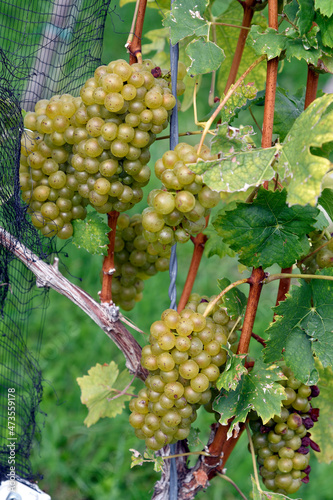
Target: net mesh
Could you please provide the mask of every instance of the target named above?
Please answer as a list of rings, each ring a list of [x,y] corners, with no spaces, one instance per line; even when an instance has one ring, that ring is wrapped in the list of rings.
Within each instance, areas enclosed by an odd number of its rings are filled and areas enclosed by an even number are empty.
[[[28,219],[25,204],[20,198],[19,171],[20,142],[23,131],[22,108],[26,111],[33,110],[37,101],[57,94],[70,93],[75,96],[82,85],[100,63],[105,22],[111,0],[9,0],[0,0],[0,141],[1,145],[0,164],[0,226],[42,259],[48,260],[53,249],[52,241],[40,237]],[[8,479],[13,456],[16,479],[34,480],[37,476],[31,469],[29,457],[36,430],[36,418],[42,396],[42,377],[38,361],[47,291],[43,289],[36,290],[34,275],[14,257],[11,251],[2,246],[0,233],[0,460],[0,481]],[[33,308],[41,309],[41,323],[38,327],[37,340],[34,346],[29,345],[29,315]],[[15,406],[15,419],[10,417]]]

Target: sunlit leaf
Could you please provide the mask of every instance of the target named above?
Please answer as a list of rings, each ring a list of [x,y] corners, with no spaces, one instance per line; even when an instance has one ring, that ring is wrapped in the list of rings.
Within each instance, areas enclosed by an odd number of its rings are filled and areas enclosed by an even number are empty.
[[[96,423],[99,419],[107,417],[111,418],[121,413],[125,406],[125,402],[132,398],[127,394],[114,398],[129,385],[131,377],[127,369],[119,374],[119,370],[117,364],[111,360],[111,363],[102,365],[98,363],[88,371],[88,375],[78,378],[77,381],[81,389],[81,402],[87,406],[88,410],[88,415],[84,422],[89,427]]]

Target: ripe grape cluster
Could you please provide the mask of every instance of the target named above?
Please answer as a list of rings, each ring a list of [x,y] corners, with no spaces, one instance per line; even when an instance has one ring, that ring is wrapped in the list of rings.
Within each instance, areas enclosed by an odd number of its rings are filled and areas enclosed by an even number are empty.
[[[282,370],[289,379],[280,383],[285,386],[286,398],[282,403],[281,414],[276,416],[263,426],[262,420],[255,416],[250,422],[251,427],[254,432],[253,437],[253,442],[264,483],[269,490],[284,494],[291,494],[297,491],[302,483],[308,483],[311,469],[309,462],[310,457],[309,448],[320,452],[319,446],[310,439],[311,435],[308,431],[319,418],[319,409],[313,408],[310,401],[319,395],[319,390],[317,386],[308,386],[303,384],[294,377],[290,369],[284,366]]]
[[[319,232],[314,232],[310,234],[311,242],[311,253],[316,252],[307,259],[305,259],[303,263],[305,271],[308,273],[314,274],[318,269],[328,268],[333,267],[333,238],[329,238],[325,235]]]
[[[144,281],[154,275],[159,271],[165,271],[169,269],[169,259],[171,252],[171,246],[158,243],[148,243],[143,236],[142,217],[140,214],[130,217],[126,214],[121,214],[118,216],[114,252],[115,272],[112,278],[112,298],[114,302],[125,310],[131,310],[135,305],[135,303],[141,300],[144,286]]]
[[[64,240],[73,234],[72,219],[85,217],[87,204],[92,205],[99,213],[107,213],[113,210],[120,212],[128,210],[143,198],[142,187],[148,183],[151,173],[147,164],[150,158],[149,147],[156,139],[156,135],[166,127],[176,100],[172,94],[168,75],[164,73],[149,60],[130,66],[125,60],[118,60],[97,68],[93,77],[87,80],[80,92],[80,97],[75,98],[69,95],[54,96],[49,100],[42,100],[37,103],[34,111],[26,114],[24,120],[25,132],[22,137],[20,181],[24,201],[28,202],[33,224],[47,236],[57,235]],[[179,63],[179,93],[185,91],[182,80],[186,72],[185,65]]]
[[[218,192],[212,190],[203,183],[202,176],[193,173],[190,169],[191,163],[196,163],[198,159],[197,148],[185,143],[179,143],[174,150],[167,151],[155,164],[155,174],[163,182],[163,188],[152,190],[148,197],[148,203],[149,207],[144,210],[142,223],[145,230],[144,235],[148,241],[164,242],[166,238],[170,244],[177,242],[186,242],[189,238],[203,231],[206,225],[205,216],[209,214],[211,208],[215,207],[221,199]],[[211,160],[215,158],[211,156],[209,148],[204,145],[201,150],[200,157],[205,160]]]
[[[206,297],[201,298],[198,294],[192,294],[186,308],[179,313],[169,308],[163,312],[160,320],[153,323],[150,330],[150,344],[143,348],[141,363],[150,373],[145,382],[146,387],[139,392],[138,397],[133,399],[130,404],[130,422],[138,438],[144,439],[147,447],[153,450],[157,450],[168,444],[185,438],[189,435],[191,423],[195,421],[198,407],[209,403],[212,397],[212,390],[227,360],[227,351],[223,348],[237,340],[237,335],[233,330],[235,325],[219,302],[207,317],[202,316],[210,299]]]

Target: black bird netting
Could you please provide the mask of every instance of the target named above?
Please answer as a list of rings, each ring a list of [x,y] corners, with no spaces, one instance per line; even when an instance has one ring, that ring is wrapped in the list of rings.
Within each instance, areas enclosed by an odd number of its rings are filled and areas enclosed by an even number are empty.
[[[21,200],[19,181],[20,147],[21,137],[24,132],[22,109],[26,111],[33,110],[37,100],[47,99],[56,94],[70,93],[74,96],[79,95],[79,89],[100,63],[105,22],[111,0],[4,0],[0,0],[0,141],[1,145],[0,164],[0,385],[0,482],[9,479],[34,480],[36,476],[30,465],[29,457],[36,430],[36,419],[42,395],[42,377],[38,362],[45,301],[47,293],[45,289],[36,289],[34,276],[1,243],[5,231],[22,243],[42,259],[49,259],[52,252],[52,240],[41,237],[29,221],[26,204]],[[29,344],[29,315],[33,308],[41,309],[41,321],[39,339],[33,350]]]

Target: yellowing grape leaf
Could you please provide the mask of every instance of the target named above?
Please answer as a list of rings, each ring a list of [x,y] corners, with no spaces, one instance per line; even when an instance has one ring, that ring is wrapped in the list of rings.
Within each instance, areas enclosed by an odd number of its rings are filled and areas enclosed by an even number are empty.
[[[318,398],[312,399],[311,403],[313,407],[321,409],[318,421],[311,430],[311,439],[317,443],[320,446],[321,452],[316,455],[318,462],[330,464],[333,460],[333,421],[332,417],[333,413],[333,376],[332,367],[328,367],[324,368],[320,362],[316,362],[316,367],[319,373],[319,379],[318,386],[320,390],[320,394]]]
[[[267,346],[264,351],[264,357],[267,362],[273,362],[280,359],[282,355],[296,377],[304,383],[316,384],[318,380],[318,373],[315,366],[313,355],[316,355],[324,367],[332,366],[333,362],[333,286],[332,281],[314,279],[309,283],[301,280],[300,286],[292,286],[291,290],[286,299],[273,309],[276,313],[275,320],[267,330],[268,335]],[[333,269],[323,269],[319,274],[333,276]]]
[[[229,418],[235,417],[228,433],[230,437],[234,428],[237,428],[237,424],[245,421],[249,411],[255,410],[265,423],[275,415],[280,413],[281,402],[285,397],[284,388],[277,381],[285,379],[284,375],[279,368],[274,365],[270,366],[265,365],[261,359],[257,359],[255,364],[251,372],[243,373],[235,390],[226,391],[224,388],[217,397],[213,405],[213,409],[222,415],[219,421],[223,426],[227,424]]]
[[[194,172],[203,176],[203,182],[213,190],[230,192],[239,191],[246,191],[250,186],[254,186],[259,184],[274,177],[275,172],[271,165],[275,157],[277,151],[276,147],[261,149],[252,149],[250,144],[247,144],[248,151],[232,152],[220,160],[208,161],[199,161],[195,164],[191,164],[189,168]],[[231,145],[231,152],[233,146]]]
[[[91,210],[83,221],[78,219],[72,222],[74,229],[73,244],[79,248],[83,248],[91,254],[103,255],[107,255],[109,240],[107,235],[110,230],[109,226],[104,222],[99,214]]]
[[[282,146],[277,168],[279,173],[282,178],[286,178],[288,183],[288,191],[287,202],[290,204],[304,204],[309,203],[314,206],[320,194],[322,178],[331,167],[330,161],[326,158],[312,154],[312,148],[321,148],[325,143],[329,143],[333,141],[333,94],[327,94],[315,100],[295,121]]]
[[[236,208],[228,209],[222,210],[215,219],[213,224],[217,232],[231,248],[239,254],[239,260],[243,265],[267,268],[276,262],[282,267],[289,267],[309,250],[309,243],[306,234],[313,230],[319,210],[309,206],[304,207],[297,205],[290,207],[286,204],[286,190],[272,192],[260,187],[256,199],[251,203],[237,203]]]
[[[205,11],[207,3],[207,0],[196,0],[196,3],[191,0],[175,0],[172,5],[172,9],[167,14],[163,22],[163,25],[170,28],[170,39],[172,44],[174,45],[188,36],[196,34],[198,37],[202,36],[207,37],[209,30],[209,26],[203,15]]]
[[[108,417],[111,418],[122,412],[125,406],[125,402],[130,400],[132,396],[126,395],[119,395],[121,391],[127,387],[127,392],[131,390],[127,386],[131,382],[131,377],[128,371],[124,370],[119,375],[119,370],[117,364],[111,360],[110,364],[97,364],[88,371],[88,375],[76,379],[81,389],[81,402],[87,406],[88,410],[88,415],[84,421],[88,428],[102,418]]]
[[[210,73],[218,69],[225,58],[223,50],[218,46],[214,43],[210,41],[206,41],[204,38],[200,37],[200,38],[189,43],[186,49],[186,53],[190,58],[192,62],[190,67],[188,71],[191,75],[196,75]]]

